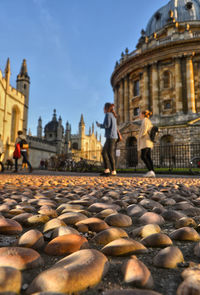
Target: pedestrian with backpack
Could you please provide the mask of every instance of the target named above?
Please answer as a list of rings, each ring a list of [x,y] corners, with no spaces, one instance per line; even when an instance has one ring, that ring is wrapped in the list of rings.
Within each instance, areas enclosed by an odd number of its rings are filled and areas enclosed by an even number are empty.
[[[33,169],[28,159],[28,153],[27,153],[29,146],[25,136],[22,131],[18,131],[18,136],[15,142],[15,147],[20,146],[20,151],[21,155],[23,158],[23,163],[27,163],[27,164],[29,168],[29,172],[31,173]],[[15,157],[15,168],[14,172],[17,172],[18,170],[18,157]]]
[[[149,118],[152,114],[153,113],[147,110],[145,111],[141,111],[139,117],[141,121],[141,125],[139,130],[138,139],[138,151],[142,152],[141,153],[141,158],[145,164],[148,170],[148,172],[143,176],[148,177],[155,177],[155,175],[152,158],[151,157],[151,151],[153,148],[153,142],[150,137],[151,130],[153,126]]]

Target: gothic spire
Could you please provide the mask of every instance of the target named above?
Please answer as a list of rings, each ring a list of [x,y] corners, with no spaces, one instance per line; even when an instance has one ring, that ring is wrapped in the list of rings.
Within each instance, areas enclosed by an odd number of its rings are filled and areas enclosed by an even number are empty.
[[[10,73],[10,60],[8,57],[5,70],[5,74]]]
[[[84,114],[81,114],[81,118],[80,121],[79,126],[85,126],[83,115]]]

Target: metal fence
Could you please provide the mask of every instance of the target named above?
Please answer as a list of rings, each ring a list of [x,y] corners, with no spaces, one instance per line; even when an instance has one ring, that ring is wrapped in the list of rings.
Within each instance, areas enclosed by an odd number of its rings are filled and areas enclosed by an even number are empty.
[[[173,144],[159,145],[155,145],[152,151],[152,156],[153,162],[155,167],[162,168],[189,168],[190,161],[193,157],[200,156],[200,142],[195,144]],[[136,146],[129,147],[120,150],[120,157],[124,157],[124,160],[119,158],[118,161],[118,165],[120,168],[120,162],[123,162],[125,164],[126,168],[131,167],[138,167],[136,166],[143,167],[143,162],[139,161],[139,157]]]
[[[190,162],[193,157],[200,157],[200,143],[192,144],[176,144],[154,145],[152,152],[152,157],[155,168],[166,168],[170,169],[177,168],[190,168]],[[137,145],[133,145],[135,146],[122,148],[120,150],[117,146],[116,155],[116,164],[117,168],[144,168],[145,166],[141,160],[137,150]],[[84,166],[98,167],[102,167],[103,165],[101,153],[101,150],[94,150],[85,152],[79,151],[76,153],[71,154],[70,158],[65,159],[65,166],[68,167],[68,163],[74,163],[74,166]]]

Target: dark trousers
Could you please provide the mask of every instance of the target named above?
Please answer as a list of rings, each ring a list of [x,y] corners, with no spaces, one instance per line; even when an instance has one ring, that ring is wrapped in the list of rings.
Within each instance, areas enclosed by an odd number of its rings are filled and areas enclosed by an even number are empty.
[[[21,154],[23,158],[23,163],[27,163],[30,171],[31,169],[32,171],[32,167],[28,159],[27,152],[28,151],[21,151]],[[15,158],[15,171],[18,171],[18,159]]]
[[[149,171],[154,170],[153,166],[153,162],[151,158],[151,149],[149,148],[145,148],[141,150],[141,158],[145,164],[147,168]]]
[[[109,138],[108,140],[107,138],[103,148],[102,153],[103,160],[105,169],[107,169],[111,168],[112,171],[116,170],[115,169],[115,150],[116,140],[118,139],[111,139]]]

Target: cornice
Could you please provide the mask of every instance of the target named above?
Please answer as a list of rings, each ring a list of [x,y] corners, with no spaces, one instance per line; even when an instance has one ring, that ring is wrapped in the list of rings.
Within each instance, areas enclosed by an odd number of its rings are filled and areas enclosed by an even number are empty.
[[[121,79],[128,74],[140,67],[142,68],[151,64],[156,61],[156,62],[161,61],[167,58],[179,58],[189,56],[196,54],[200,54],[200,38],[192,38],[194,39],[185,40],[173,41],[169,43],[156,46],[157,47],[150,48],[140,53],[134,55],[127,58],[120,64],[117,67],[113,72],[111,76],[111,84],[113,88],[119,81]]]

